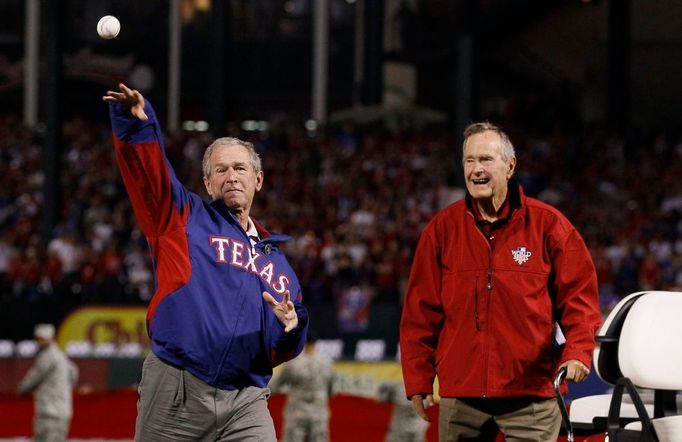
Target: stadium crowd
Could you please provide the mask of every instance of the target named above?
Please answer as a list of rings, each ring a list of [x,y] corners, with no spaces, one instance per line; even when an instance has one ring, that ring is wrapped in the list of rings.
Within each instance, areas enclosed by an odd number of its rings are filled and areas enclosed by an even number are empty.
[[[394,131],[378,126],[343,125],[312,134],[294,124],[274,124],[269,132],[232,132],[253,142],[264,154],[265,188],[251,212],[272,230],[293,235],[286,250],[302,282],[306,304],[327,306],[340,312],[350,309],[348,329],[362,330],[367,310],[377,303],[400,304],[414,246],[425,223],[438,209],[463,196],[464,186],[460,182],[461,148],[446,127],[420,130],[408,125]],[[69,119],[63,126],[60,221],[49,242],[41,238],[43,169],[41,133],[23,127],[17,115],[0,115],[0,312],[0,335],[14,340],[28,336],[35,322],[55,322],[78,306],[93,304],[145,305],[153,293],[153,279],[145,241],[136,225],[115,164],[109,125],[80,118]],[[682,140],[663,131],[633,133],[627,137],[594,129],[571,132],[558,128],[536,135],[497,121],[509,131],[519,158],[517,177],[528,194],[550,202],[564,212],[584,235],[598,270],[602,307],[606,311],[625,294],[644,289],[682,290]],[[167,137],[166,151],[181,181],[201,195],[207,196],[199,172],[202,152],[212,136],[204,132],[184,132]]]

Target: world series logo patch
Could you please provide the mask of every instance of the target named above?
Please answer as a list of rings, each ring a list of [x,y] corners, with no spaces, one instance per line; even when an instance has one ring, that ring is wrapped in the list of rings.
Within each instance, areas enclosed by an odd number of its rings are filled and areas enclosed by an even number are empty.
[[[526,249],[526,247],[519,246],[516,249],[511,251],[514,260],[517,264],[522,265],[528,261],[532,254],[532,252]]]

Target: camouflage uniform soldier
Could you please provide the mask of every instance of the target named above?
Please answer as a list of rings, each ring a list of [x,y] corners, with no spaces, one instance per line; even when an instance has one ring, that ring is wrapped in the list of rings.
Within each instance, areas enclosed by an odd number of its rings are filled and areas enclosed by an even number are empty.
[[[284,411],[284,442],[329,442],[329,399],[332,394],[332,388],[335,375],[335,371],[332,361],[326,357],[314,353],[315,339],[312,333],[308,333],[308,339],[304,351],[296,358],[285,364],[279,375],[274,378],[270,385],[272,391],[288,391],[286,405]]]
[[[54,340],[55,330],[52,324],[40,324],[35,327],[34,334],[40,349],[34,364],[22,380],[18,388],[20,394],[34,393],[35,406],[34,429],[34,442],[62,442],[66,440],[72,414],[72,392],[78,376],[78,369],[59,348]]]
[[[425,442],[425,431],[428,427],[428,423],[419,417],[412,406],[412,403],[407,398],[404,386],[402,382],[388,382],[380,384],[378,396],[380,402],[392,402],[394,406],[385,442]]]

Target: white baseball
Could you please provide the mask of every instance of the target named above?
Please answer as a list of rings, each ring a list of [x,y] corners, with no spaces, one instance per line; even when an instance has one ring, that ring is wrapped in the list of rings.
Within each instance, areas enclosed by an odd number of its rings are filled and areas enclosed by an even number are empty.
[[[118,19],[114,16],[110,15],[104,15],[99,21],[97,25],[97,32],[99,36],[105,39],[113,39],[119,34],[120,30],[120,23]]]

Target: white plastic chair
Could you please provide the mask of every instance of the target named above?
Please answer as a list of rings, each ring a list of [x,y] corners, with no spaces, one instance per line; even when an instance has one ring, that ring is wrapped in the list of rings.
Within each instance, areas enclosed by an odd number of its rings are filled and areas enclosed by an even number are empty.
[[[682,292],[668,292],[659,291],[645,293],[633,303],[623,323],[618,348],[618,364],[623,375],[616,383],[609,411],[607,425],[610,442],[643,441],[677,442],[682,441],[682,415],[678,414],[676,394],[678,390],[682,390]],[[620,422],[620,411],[624,390],[630,395],[637,411],[638,421],[622,426]],[[645,409],[638,388],[654,389],[654,411],[653,416]]]
[[[625,297],[613,308],[596,334],[596,345],[593,355],[593,362],[594,370],[601,379],[610,384],[615,384],[623,376],[618,361],[618,353],[620,334],[625,320],[633,304],[643,295],[648,292],[636,292]],[[577,430],[606,431],[606,425],[612,394],[601,394],[588,396],[575,399],[571,402],[570,411],[570,421]],[[634,405],[627,396],[621,407],[621,419],[626,423],[638,418]],[[643,402],[648,413],[653,413],[653,400]]]
[[[605,381],[615,385],[614,393],[583,397],[573,400],[570,409],[570,420],[575,428],[611,432],[610,442],[636,440],[682,441],[678,425],[682,425],[677,414],[682,407],[675,391],[682,389],[682,292],[650,291],[634,293],[622,299],[609,314],[596,336],[597,345],[593,356],[595,372]]]

